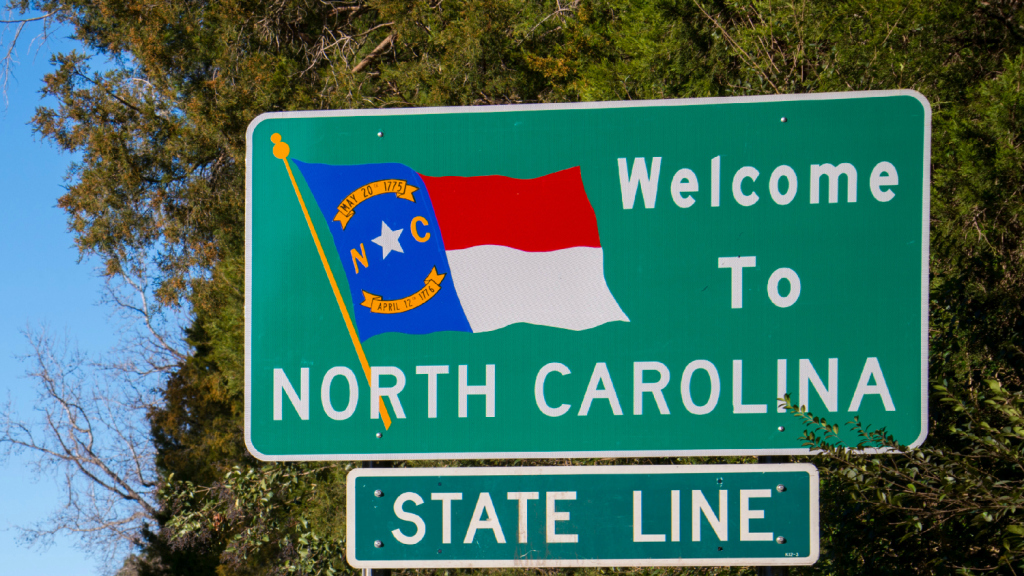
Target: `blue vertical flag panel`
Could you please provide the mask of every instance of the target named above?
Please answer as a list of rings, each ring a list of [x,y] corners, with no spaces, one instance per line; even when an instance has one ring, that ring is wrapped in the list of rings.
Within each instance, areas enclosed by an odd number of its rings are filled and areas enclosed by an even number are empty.
[[[418,174],[407,166],[395,163],[342,166],[304,163],[293,159],[304,178],[329,226],[351,290],[356,324],[362,341],[384,332],[423,334],[441,331],[471,331],[453,283],[442,237],[426,186]]]

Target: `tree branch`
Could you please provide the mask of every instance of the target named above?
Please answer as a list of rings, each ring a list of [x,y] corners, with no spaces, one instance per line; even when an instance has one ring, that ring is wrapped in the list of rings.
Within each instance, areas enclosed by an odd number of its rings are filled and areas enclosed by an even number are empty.
[[[357,64],[352,70],[353,73],[359,73],[389,48],[396,38],[396,33],[392,32],[372,51]]]

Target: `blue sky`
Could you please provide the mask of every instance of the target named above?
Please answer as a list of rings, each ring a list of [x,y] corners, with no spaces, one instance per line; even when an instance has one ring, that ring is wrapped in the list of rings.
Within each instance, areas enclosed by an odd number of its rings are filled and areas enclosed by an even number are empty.
[[[69,50],[76,45],[65,37],[69,30],[59,30],[39,52],[30,43],[37,30],[26,27],[18,47],[18,57],[5,108],[0,101],[0,258],[0,318],[0,402],[10,396],[22,416],[32,416],[32,382],[22,376],[27,367],[13,357],[28,349],[21,331],[28,326],[48,325],[55,333],[64,331],[90,352],[102,353],[115,344],[115,322],[108,318],[109,309],[98,305],[103,283],[95,272],[96,261],[79,261],[63,211],[55,206],[63,191],[64,175],[73,157],[61,153],[33,133],[27,124],[39,102],[43,75],[50,70],[50,53]],[[81,575],[99,574],[100,567],[85,551],[75,548],[75,538],[60,538],[48,549],[28,548],[18,543],[16,526],[30,525],[45,518],[60,505],[60,493],[54,477],[33,478],[27,457],[13,458],[0,465],[0,572],[22,576]]]

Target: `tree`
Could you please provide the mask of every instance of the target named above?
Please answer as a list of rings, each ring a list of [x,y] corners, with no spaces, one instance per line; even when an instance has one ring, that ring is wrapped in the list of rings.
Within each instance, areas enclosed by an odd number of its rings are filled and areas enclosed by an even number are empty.
[[[157,477],[153,459],[154,449],[146,429],[145,412],[154,403],[153,392],[122,371],[91,362],[66,339],[59,340],[44,331],[26,334],[33,349],[27,359],[34,364],[27,376],[36,382],[37,394],[35,409],[42,416],[39,423],[18,421],[13,406],[7,404],[0,415],[0,448],[2,456],[28,451],[36,458],[36,474],[53,471],[62,477],[64,503],[49,519],[23,531],[22,536],[29,542],[47,543],[54,535],[63,532],[78,534],[88,546],[109,562],[141,544],[142,529],[157,515],[159,504],[156,497]]]

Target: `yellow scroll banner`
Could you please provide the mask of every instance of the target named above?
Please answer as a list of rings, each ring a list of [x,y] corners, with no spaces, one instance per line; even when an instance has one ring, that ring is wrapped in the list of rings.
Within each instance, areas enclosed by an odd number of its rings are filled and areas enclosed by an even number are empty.
[[[338,212],[333,220],[341,223],[343,230],[355,213],[355,207],[362,202],[373,197],[393,192],[398,198],[415,202],[413,194],[419,188],[409,185],[406,180],[386,179],[373,182],[359,188],[348,195],[337,207]]]
[[[373,313],[392,314],[401,313],[415,308],[429,301],[441,288],[441,283],[447,274],[438,274],[435,266],[424,281],[425,287],[410,296],[396,300],[383,300],[381,296],[376,295],[363,291],[364,299],[362,306],[369,308]]]

